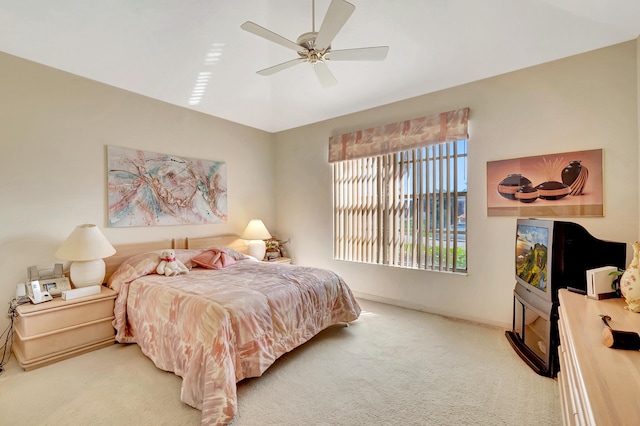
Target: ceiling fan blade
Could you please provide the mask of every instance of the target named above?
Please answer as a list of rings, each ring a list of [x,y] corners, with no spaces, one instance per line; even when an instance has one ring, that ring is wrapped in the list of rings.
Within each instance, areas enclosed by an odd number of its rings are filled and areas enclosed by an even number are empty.
[[[385,59],[389,50],[389,46],[379,46],[375,47],[360,48],[337,50],[332,50],[325,55],[325,59],[337,61],[345,61],[349,60],[364,61],[381,61]]]
[[[257,71],[257,75],[258,74],[265,76],[269,76],[274,74],[280,71],[287,69],[305,61],[303,58],[296,58],[296,59],[285,62],[265,69]]]
[[[355,9],[354,5],[343,0],[332,0],[317,35],[315,45],[316,49],[323,50],[328,47],[329,47],[334,38],[344,25]]]
[[[324,62],[320,61],[312,64],[317,77],[320,83],[323,88],[327,88],[336,85],[337,81],[332,73]]]
[[[241,25],[241,28],[249,32],[273,42],[294,50],[299,51],[303,49],[301,46],[271,31],[252,22],[248,21]]]

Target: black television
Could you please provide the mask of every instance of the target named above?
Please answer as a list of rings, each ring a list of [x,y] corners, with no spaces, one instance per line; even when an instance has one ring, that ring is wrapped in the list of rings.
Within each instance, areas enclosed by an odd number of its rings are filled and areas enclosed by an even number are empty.
[[[572,222],[535,219],[517,219],[515,249],[515,278],[513,324],[512,330],[506,331],[506,335],[512,346],[524,361],[539,374],[552,377],[556,376],[559,366],[557,348],[559,341],[557,325],[558,289],[567,288],[573,291],[586,294],[587,285],[586,270],[607,266],[613,266],[623,270],[626,265],[626,243],[605,241],[595,238],[582,226]]]
[[[515,266],[515,277],[517,282],[532,293],[549,302],[556,303],[559,289],[566,288],[586,295],[586,271],[604,266],[614,266],[622,270],[626,268],[626,243],[601,240],[594,237],[583,227],[577,223],[561,221],[536,219],[518,219],[516,229]]]
[[[550,290],[552,265],[554,221],[548,221],[528,219],[519,219],[517,223],[515,245],[515,275],[516,281],[526,288],[530,292],[535,294],[548,302],[552,302],[552,291]]]

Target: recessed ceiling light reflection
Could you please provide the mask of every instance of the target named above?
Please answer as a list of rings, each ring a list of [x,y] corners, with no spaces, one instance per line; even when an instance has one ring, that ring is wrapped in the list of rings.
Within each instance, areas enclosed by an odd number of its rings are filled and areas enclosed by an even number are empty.
[[[201,101],[206,91],[210,79],[212,75],[212,71],[201,71],[198,75],[190,96],[189,101],[189,105],[198,105]],[[212,66],[219,61],[223,53],[224,47],[224,43],[213,43],[205,56],[203,63],[204,66]]]

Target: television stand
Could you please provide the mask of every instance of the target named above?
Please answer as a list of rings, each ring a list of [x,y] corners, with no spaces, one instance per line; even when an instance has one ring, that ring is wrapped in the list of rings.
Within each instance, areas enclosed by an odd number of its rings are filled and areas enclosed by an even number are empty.
[[[557,319],[557,304],[545,300],[530,292],[521,284],[517,283],[514,290],[512,330],[505,331],[505,336],[517,354],[539,375],[550,377],[556,377],[558,369],[557,350],[558,342]]]
[[[539,361],[537,357],[527,346],[523,344],[514,331],[507,330],[505,333],[507,339],[515,351],[526,364],[534,371],[538,374],[544,376],[548,375],[545,367],[543,363]]]

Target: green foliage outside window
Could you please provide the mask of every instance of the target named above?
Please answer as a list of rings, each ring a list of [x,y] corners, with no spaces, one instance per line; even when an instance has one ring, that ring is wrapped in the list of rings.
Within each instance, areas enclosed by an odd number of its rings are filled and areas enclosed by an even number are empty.
[[[467,270],[467,254],[466,249],[457,246],[457,254],[454,258],[453,253],[453,248],[448,249],[450,258],[452,261],[455,257],[457,271],[458,270]],[[428,250],[427,259],[430,260],[434,249],[435,249],[435,267],[439,266],[440,254],[440,248],[441,247],[437,246],[433,248],[429,246]],[[405,253],[412,251],[413,244],[405,244],[404,247]],[[424,259],[425,246],[421,247],[423,257]],[[454,262],[450,261],[449,268],[453,268],[453,263]]]
[[[457,250],[457,256],[455,256],[456,262],[456,268],[460,270],[466,270],[467,266],[466,261],[466,250],[462,248],[458,247]],[[438,261],[440,252],[440,247],[435,246],[436,254],[436,261]],[[453,258],[453,248],[449,248],[449,255]],[[432,254],[432,248],[429,248],[428,256],[430,257]],[[450,264],[449,266],[451,267],[454,265]]]

